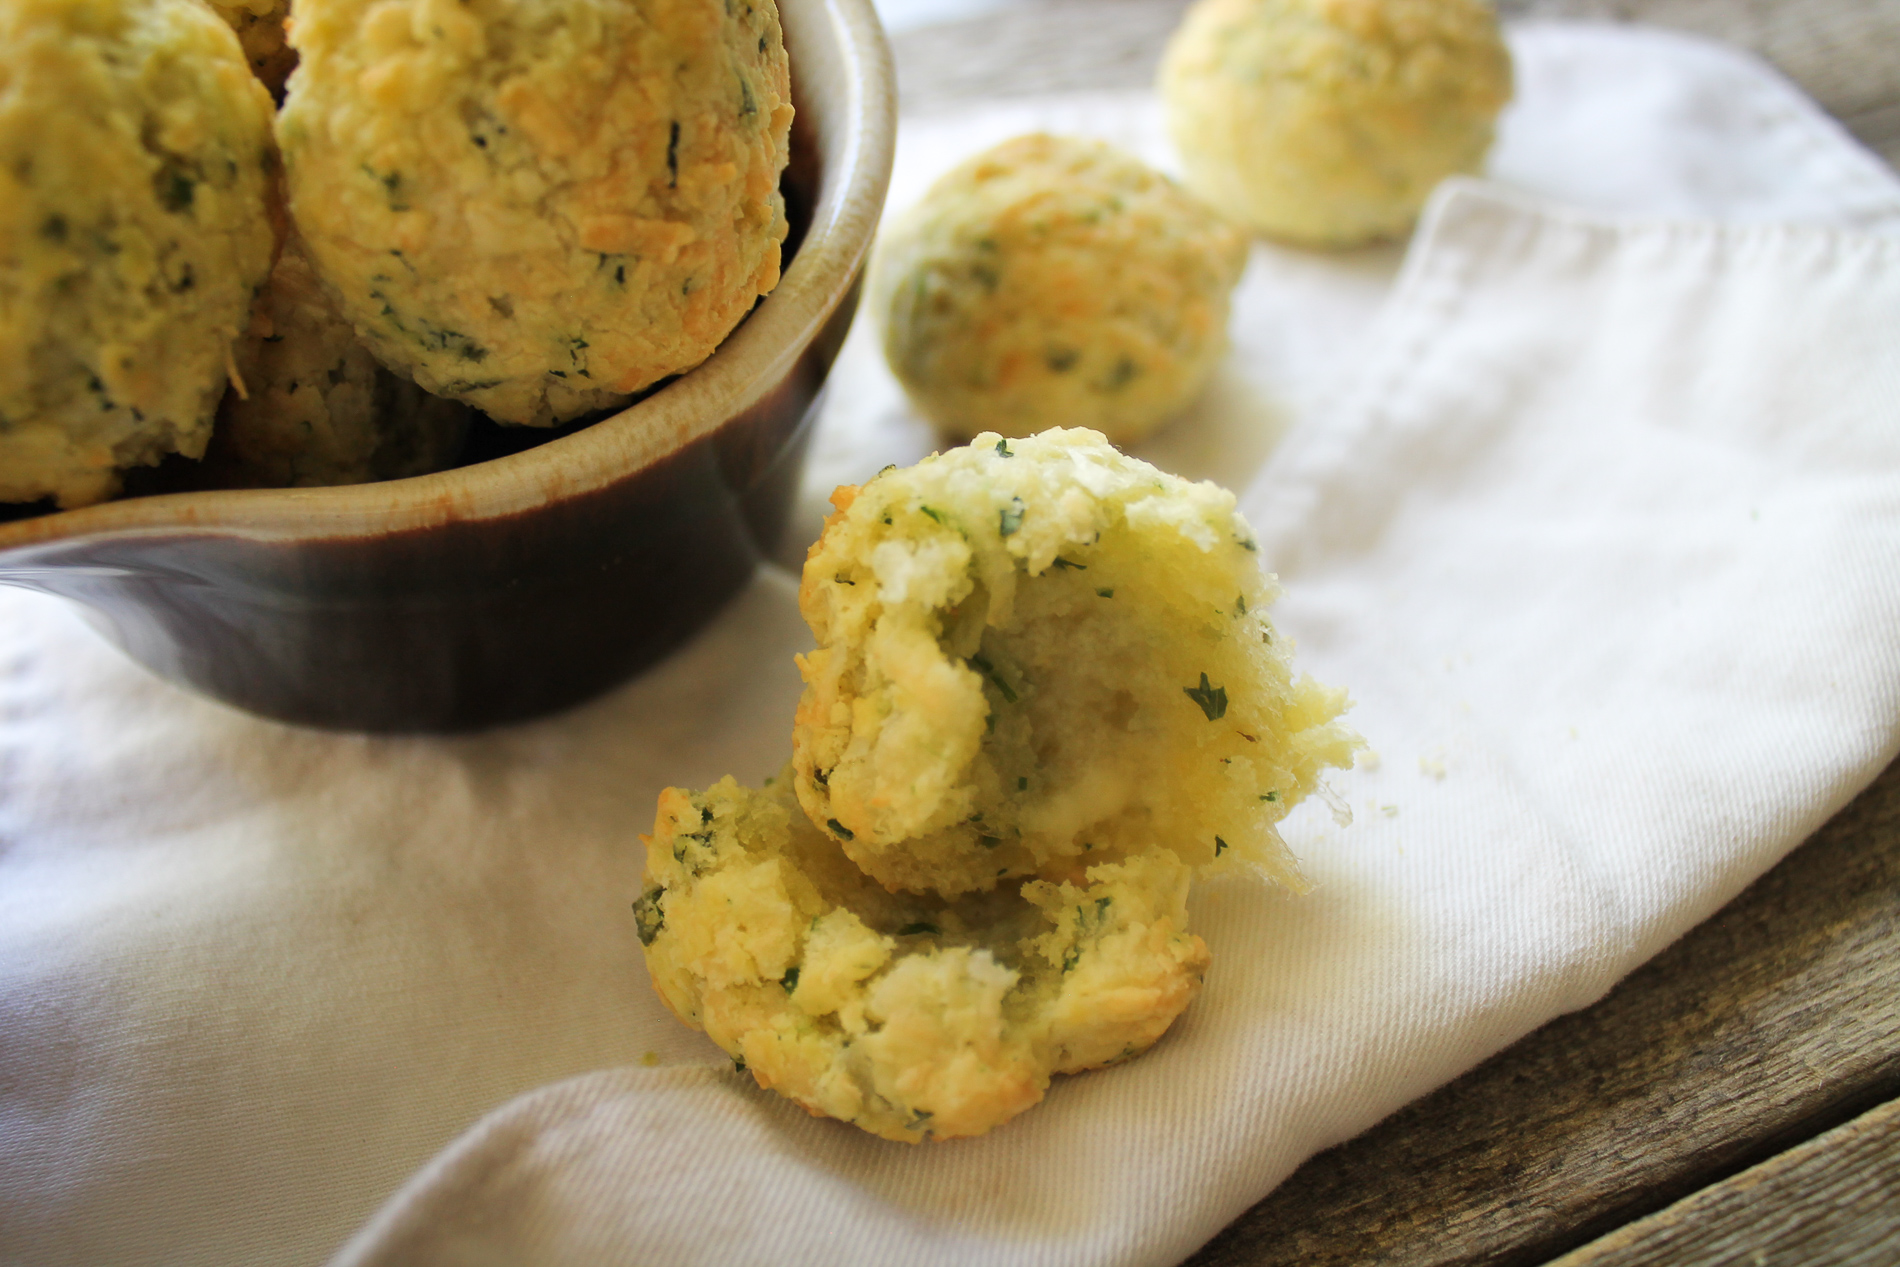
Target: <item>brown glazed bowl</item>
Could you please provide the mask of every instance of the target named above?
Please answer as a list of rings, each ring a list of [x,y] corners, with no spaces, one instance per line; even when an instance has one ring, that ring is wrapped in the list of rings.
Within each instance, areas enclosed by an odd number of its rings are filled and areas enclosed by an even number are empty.
[[[797,110],[785,190],[796,248],[777,287],[705,363],[621,412],[532,448],[424,477],[337,488],[184,492],[142,497],[0,524],[0,581],[70,598],[124,652],[164,677],[263,716],[316,726],[377,731],[458,731],[534,717],[594,696],[652,662],[701,626],[747,579],[787,517],[818,395],[856,307],[857,285],[888,183],[895,126],[891,57],[869,0],[779,0]]]

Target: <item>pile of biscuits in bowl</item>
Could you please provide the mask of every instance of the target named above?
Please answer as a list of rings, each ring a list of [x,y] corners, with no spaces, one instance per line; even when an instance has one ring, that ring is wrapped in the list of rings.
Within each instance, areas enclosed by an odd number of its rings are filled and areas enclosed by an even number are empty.
[[[739,586],[784,519],[813,402],[844,332],[888,177],[895,110],[887,51],[869,3],[576,0],[532,6],[301,0],[288,15],[190,0],[9,0],[0,7],[0,131],[8,247],[0,268],[0,497],[14,506],[0,530],[0,578],[71,597],[132,656],[172,678],[269,717],[362,730],[464,729],[543,713],[596,693],[676,644]]]

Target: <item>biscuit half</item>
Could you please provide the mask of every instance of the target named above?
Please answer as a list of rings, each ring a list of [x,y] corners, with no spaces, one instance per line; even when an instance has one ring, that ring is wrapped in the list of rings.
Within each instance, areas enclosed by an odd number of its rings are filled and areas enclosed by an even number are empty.
[[[1091,867],[1073,883],[1031,881],[958,899],[889,893],[856,869],[831,836],[808,823],[789,789],[789,771],[758,792],[726,779],[703,793],[667,790],[646,846],[645,891],[634,907],[650,973],[662,998],[680,1019],[703,1030],[758,1081],[818,1115],[836,1117],[886,1138],[908,1142],[981,1134],[1039,1102],[1052,1076],[1111,1064],[1150,1047],[1194,997],[1209,959],[1203,941],[1185,930],[1189,868],[1165,850]]]
[[[1274,825],[1314,788],[1324,767],[1350,764],[1358,740],[1338,720],[1347,696],[1292,672],[1289,649],[1266,617],[1276,590],[1231,494],[1211,483],[1190,483],[1123,455],[1092,431],[1058,430],[1011,441],[993,435],[841,492],[804,570],[799,602],[818,645],[799,662],[806,684],[793,728],[797,795],[811,821],[824,827],[858,866],[891,889],[960,894],[1031,876],[1075,880],[1090,866],[1165,846],[1191,867],[1251,863],[1296,889],[1302,881]]]

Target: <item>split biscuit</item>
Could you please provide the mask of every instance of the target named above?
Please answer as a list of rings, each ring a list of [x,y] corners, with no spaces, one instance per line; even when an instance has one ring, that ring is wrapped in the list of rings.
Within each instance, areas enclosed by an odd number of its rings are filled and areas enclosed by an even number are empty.
[[[885,1138],[907,1142],[981,1134],[1039,1102],[1052,1076],[1111,1064],[1147,1049],[1193,999],[1208,961],[1205,944],[1184,927],[1189,868],[1165,850],[1094,866],[1072,883],[1033,881],[959,899],[889,893],[856,868],[831,837],[808,823],[782,777],[761,792],[725,780],[702,794],[670,789],[661,797],[654,834],[646,840],[646,888],[634,907],[650,973],[661,996],[678,1018],[704,1031],[758,1081],[814,1113],[844,1120]]]
[[[1260,569],[1251,532],[1225,489],[1187,482],[1125,456],[1088,430],[1055,430],[1024,440],[982,435],[971,444],[843,490],[804,571],[799,603],[818,645],[799,662],[806,683],[793,730],[798,796],[812,822],[824,826],[859,867],[890,888],[955,895],[1030,876],[1075,879],[1089,866],[1165,846],[1191,867],[1247,862],[1297,888],[1299,874],[1274,825],[1313,789],[1324,767],[1349,765],[1358,740],[1338,720],[1346,694],[1292,673],[1289,650],[1266,616],[1278,587]]]

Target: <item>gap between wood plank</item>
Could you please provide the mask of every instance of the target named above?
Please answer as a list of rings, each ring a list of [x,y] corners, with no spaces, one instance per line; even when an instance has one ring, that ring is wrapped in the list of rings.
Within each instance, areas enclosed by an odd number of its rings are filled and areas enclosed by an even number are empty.
[[[1900,1101],[1895,1099],[1835,1129],[1555,1260],[1549,1267],[1634,1267],[1655,1263],[1687,1264],[1745,1262],[1754,1267],[1874,1267],[1900,1261]]]

